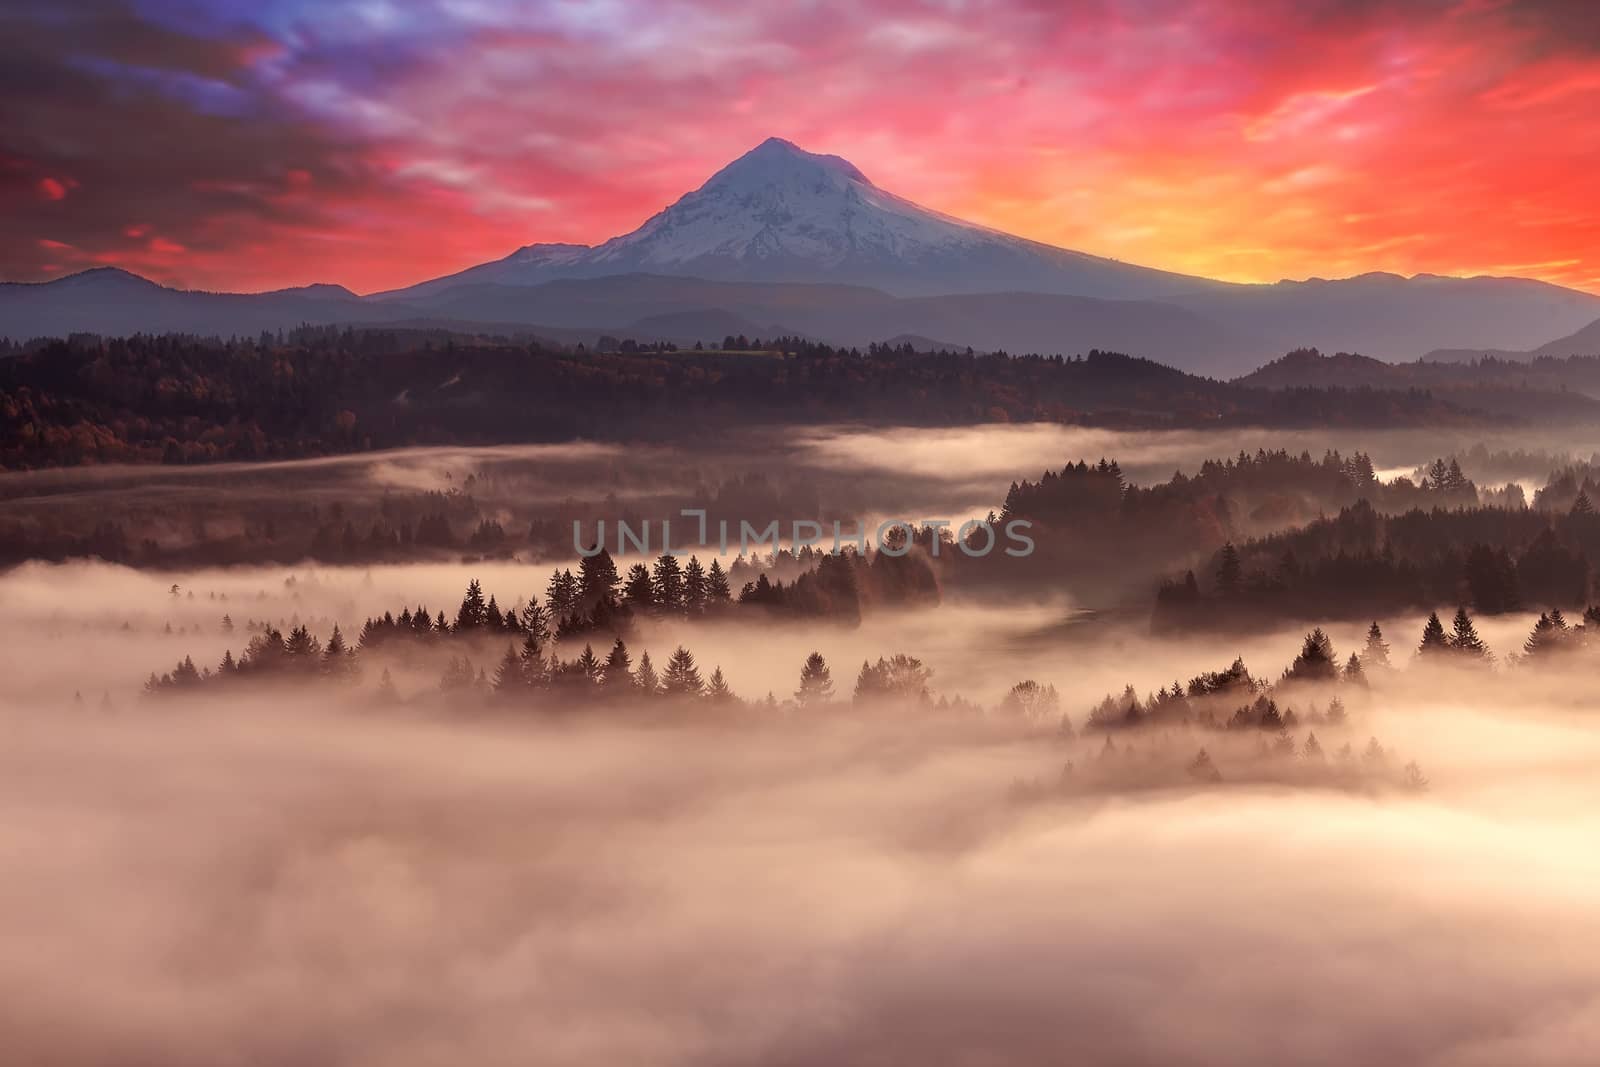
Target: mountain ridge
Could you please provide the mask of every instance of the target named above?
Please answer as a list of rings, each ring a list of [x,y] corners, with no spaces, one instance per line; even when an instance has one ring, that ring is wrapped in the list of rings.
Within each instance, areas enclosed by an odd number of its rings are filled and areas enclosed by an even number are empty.
[[[906,334],[989,351],[1076,353],[1094,349],[1124,351],[1204,374],[1235,375],[1296,347],[1359,351],[1393,363],[1442,349],[1525,350],[1600,320],[1600,297],[1531,279],[1394,274],[1374,271],[1344,279],[1312,278],[1257,285],[1198,278],[1057,248],[931,211],[879,187],[849,161],[769,137],[631,231],[595,245],[525,244],[506,257],[399,290],[361,296],[325,282],[249,296],[169,289],[115,268],[99,268],[50,282],[0,285],[0,334],[19,339],[68,333],[189,332],[228,335],[301,325],[439,321],[646,333],[746,324],[767,332],[788,332],[850,346]]]
[[[1486,357],[1519,362],[1528,362],[1542,358],[1563,358],[1567,356],[1600,356],[1600,318],[1573,333],[1529,350],[1506,350],[1467,348],[1455,349],[1436,349],[1425,354],[1422,359],[1429,362],[1468,362]]]

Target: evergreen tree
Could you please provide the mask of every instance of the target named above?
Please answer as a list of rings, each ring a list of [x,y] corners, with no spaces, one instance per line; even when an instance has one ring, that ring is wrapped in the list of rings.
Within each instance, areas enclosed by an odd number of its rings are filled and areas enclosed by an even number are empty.
[[[1595,514],[1595,509],[1589,497],[1581,488],[1570,511],[1571,516],[1591,516]]]
[[[1308,733],[1302,749],[1302,756],[1306,761],[1320,763],[1325,761],[1325,754],[1313,731]]]
[[[641,655],[634,676],[634,686],[641,696],[650,697],[658,695],[661,689],[660,681],[653,667],[648,651]]]
[[[579,593],[583,604],[592,610],[599,605],[604,605],[608,608],[616,608],[618,592],[621,581],[615,562],[608,551],[602,546],[597,554],[580,558]]]
[[[671,656],[663,678],[663,689],[666,695],[674,697],[697,697],[704,692],[704,684],[692,655],[687,649],[680,645]]]
[[[602,678],[602,684],[608,691],[617,692],[630,688],[634,682],[630,672],[631,666],[631,659],[623,639],[618,636],[604,664]]]
[[[1426,658],[1449,652],[1450,644],[1437,612],[1432,612],[1425,626],[1419,648],[1419,655]]]
[[[222,633],[229,634],[234,631],[234,625],[230,614],[225,614],[222,619],[221,627]]]
[[[898,703],[926,705],[932,702],[928,684],[931,673],[919,659],[900,653],[886,659],[881,656],[874,665],[864,661],[858,677],[853,698],[859,704],[876,698],[891,700]],[[1137,699],[1133,698],[1131,715],[1136,716],[1138,712]],[[1130,685],[1128,695],[1133,694]]]
[[[496,670],[493,681],[493,690],[498,697],[509,697],[526,689],[526,679],[523,669],[523,661],[514,645],[508,644],[505,653]]]
[[[548,678],[542,643],[533,630],[526,630],[519,656],[522,666],[522,676],[525,686],[532,687],[543,685]]]
[[[1422,489],[1442,492],[1448,490],[1450,480],[1449,469],[1441,456],[1431,463],[1421,483]]]
[[[1541,614],[1524,646],[1524,650],[1529,657],[1536,658],[1547,656],[1564,648],[1570,635],[1562,613],[1558,610]]]
[[[828,705],[834,698],[834,688],[830,671],[822,655],[815,651],[809,655],[802,668],[799,687],[795,693],[795,699],[802,709]]]
[[[1338,663],[1330,639],[1319,626],[1307,634],[1301,651],[1285,675],[1285,679],[1301,681],[1330,681],[1336,679],[1339,673]]]
[[[354,663],[352,656],[346,645],[339,627],[335,624],[323,652],[322,673],[332,679],[347,679],[353,671]]]
[[[1390,647],[1385,640],[1378,622],[1373,621],[1368,631],[1366,644],[1361,654],[1362,663],[1368,668],[1386,668],[1390,666]]]
[[[654,589],[649,570],[643,563],[635,563],[629,569],[624,589],[624,602],[636,612],[647,611],[655,605]]]
[[[240,661],[241,670],[248,670],[253,673],[273,673],[282,667],[287,656],[286,644],[280,631],[268,625],[261,632],[251,639]]]
[[[495,597],[491,595],[486,606],[484,619],[486,627],[491,631],[498,632],[506,629],[507,619],[498,606]]]
[[[602,671],[601,663],[595,654],[591,645],[586,644],[582,653],[575,662],[575,666],[588,681],[592,683],[599,681]]]
[[[384,668],[381,675],[377,693],[378,698],[386,703],[398,700],[398,693],[395,687],[389,670]]]
[[[1260,712],[1257,724],[1262,730],[1276,732],[1283,730],[1285,726],[1284,719],[1275,701],[1269,698]]]
[[[1490,655],[1489,651],[1477,633],[1474,624],[1464,607],[1460,607],[1455,615],[1452,635],[1449,640],[1451,649],[1462,657],[1481,661],[1489,659]]]
[[[172,685],[179,688],[191,688],[200,684],[201,676],[191,657],[186,656],[175,668],[172,674]]]
[[[727,684],[719,665],[714,670],[706,686],[705,692],[709,701],[714,704],[728,704],[734,702],[736,698]]]
[[[535,596],[530,596],[521,610],[521,628],[525,634],[533,639],[536,651],[542,650],[550,639],[550,626],[547,613]]]
[[[301,624],[293,628],[284,646],[288,664],[292,669],[305,673],[313,672],[318,668],[321,649],[315,637],[311,635],[305,625]]]
[[[558,624],[574,613],[578,607],[580,591],[577,579],[568,568],[567,570],[553,572],[547,588],[546,603],[551,623]]]
[[[881,669],[874,666],[864,659],[857,677],[852,698],[854,703],[861,704],[880,694],[884,688]]]
[[[481,586],[478,579],[474,578],[469,581],[466,593],[458,610],[454,628],[454,632],[467,633],[482,629],[488,624],[488,612]]]
[[[1366,686],[1368,681],[1360,660],[1357,654],[1352,652],[1344,668],[1343,677],[1346,682],[1355,685]]]
[[[705,609],[708,589],[707,576],[697,557],[691,556],[683,571],[684,606],[687,612],[692,615],[697,615]]]
[[[706,577],[706,595],[707,607],[714,609],[731,601],[731,593],[727,574],[717,558],[713,558]]]
[[[654,601],[662,611],[672,613],[681,613],[685,608],[683,574],[676,557],[664,552],[656,561],[653,573]]]

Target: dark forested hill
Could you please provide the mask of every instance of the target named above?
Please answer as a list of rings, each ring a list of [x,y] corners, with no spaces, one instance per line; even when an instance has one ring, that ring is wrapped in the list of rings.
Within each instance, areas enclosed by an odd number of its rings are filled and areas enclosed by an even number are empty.
[[[679,351],[622,344],[605,353],[408,331],[307,328],[290,335],[224,342],[172,336],[56,341],[0,361],[0,462],[15,467],[118,461],[181,462],[303,456],[420,444],[541,442],[575,439],[665,439],[733,426],[853,422],[908,425],[953,425],[1008,421],[1047,421],[1130,427],[1246,425],[1376,427],[1471,424],[1484,416],[1420,390],[1258,389],[1193,376],[1146,360],[1097,351],[1078,358],[916,353],[909,347],[872,346],[866,354],[791,340],[764,344],[730,337],[723,351]]]
[[[1530,419],[1570,420],[1600,416],[1600,357],[1542,357],[1525,362],[1488,356],[1469,362],[1431,362],[1389,363],[1357,354],[1342,352],[1328,357],[1314,349],[1300,349],[1235,380],[1237,384],[1265,389],[1320,388],[1425,389],[1462,407]]]

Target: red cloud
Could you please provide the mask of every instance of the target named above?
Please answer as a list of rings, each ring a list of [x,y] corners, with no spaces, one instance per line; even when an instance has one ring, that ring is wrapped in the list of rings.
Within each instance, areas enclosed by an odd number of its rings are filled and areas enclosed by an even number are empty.
[[[521,7],[478,5],[470,26],[415,25],[408,36],[317,51],[315,32],[272,43],[250,33],[224,47],[193,38],[171,47],[216,78],[258,93],[258,114],[232,119],[109,92],[92,107],[39,106],[41,135],[17,149],[39,173],[77,164],[48,156],[63,126],[104,152],[90,197],[69,199],[75,230],[51,229],[83,250],[187,284],[257,289],[327,279],[365,290],[397,286],[485,260],[532,241],[597,241],[627,230],[769,134],[849,157],[877,182],[930,206],[1045,241],[1171,269],[1251,281],[1368,271],[1519,272],[1600,290],[1600,214],[1592,209],[1592,161],[1600,155],[1600,45],[1589,6],[1553,0],[1424,0],[1399,6],[1355,0],[975,0],[970,10],[920,0],[820,0],[815,5],[752,5],[734,0],[618,1],[630,14],[620,21],[529,19]],[[26,242],[0,242],[0,274],[35,276],[43,253]],[[27,219],[6,219],[7,235],[39,237]],[[273,66],[270,83],[250,80],[264,56]]]

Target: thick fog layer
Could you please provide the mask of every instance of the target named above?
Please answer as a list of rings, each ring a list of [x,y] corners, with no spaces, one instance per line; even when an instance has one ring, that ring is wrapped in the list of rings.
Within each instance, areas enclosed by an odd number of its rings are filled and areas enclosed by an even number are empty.
[[[1347,725],[1317,727],[1328,750],[1380,736],[1391,761],[1420,760],[1426,790],[1235,775],[1236,752],[1212,743],[1225,780],[1133,788],[1145,763],[1201,743],[1186,734],[1107,745],[1081,728],[1091,703],[1131,682],[1142,693],[1243,656],[1261,677],[1275,678],[1299,649],[1302,632],[1159,643],[1132,627],[1084,623],[1067,603],[1015,611],[950,603],[916,618],[868,618],[859,629],[646,624],[630,644],[662,658],[681,641],[746,697],[789,696],[806,653],[823,650],[846,697],[858,661],[904,651],[924,658],[936,687],[986,708],[955,718],[849,705],[813,718],[755,703],[723,716],[631,720],[599,708],[525,715],[468,696],[440,703],[375,704],[370,668],[346,690],[280,688],[160,702],[137,695],[144,676],[187,653],[208,664],[245,641],[218,621],[302,619],[318,632],[403,603],[452,604],[469,572],[509,596],[542,573],[512,564],[149,573],[77,564],[21,567],[0,578],[7,688],[0,700],[0,943],[0,1028],[14,1063],[676,1064],[837,1063],[1588,1064],[1600,1034],[1596,833],[1600,831],[1600,736],[1578,671],[1399,672],[1352,701]],[[993,709],[1022,677],[1054,684],[1079,732],[1007,721]],[[1480,627],[1491,647],[1513,649],[1530,621],[1516,615]],[[1385,619],[1400,665],[1421,618]],[[437,683],[394,662],[405,697]],[[1336,650],[1357,648],[1363,627],[1332,628]],[[1092,791],[1052,792],[1070,776],[1096,776]]]

